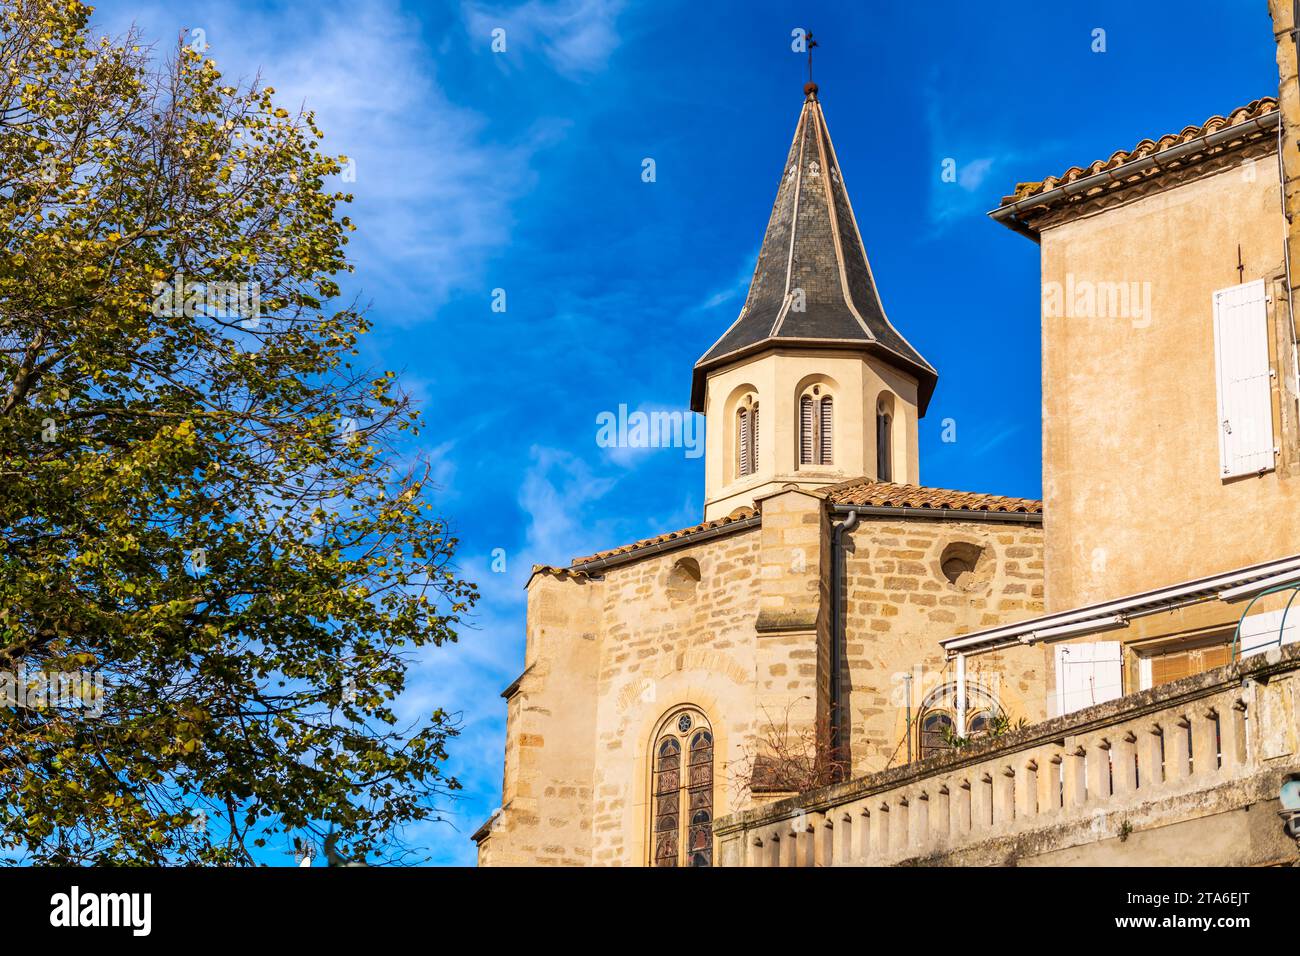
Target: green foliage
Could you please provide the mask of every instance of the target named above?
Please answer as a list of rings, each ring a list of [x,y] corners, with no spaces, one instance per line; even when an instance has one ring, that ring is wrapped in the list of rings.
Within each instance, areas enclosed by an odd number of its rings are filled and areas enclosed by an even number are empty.
[[[946,746],[955,750],[962,750],[982,740],[1000,737],[1028,726],[1027,720],[1022,716],[1013,722],[1005,713],[999,713],[988,719],[987,730],[980,734],[971,736],[960,736],[952,729],[946,726],[942,730],[942,738]]]
[[[398,857],[402,825],[428,818],[457,783],[440,769],[456,720],[439,709],[412,727],[401,727],[394,709],[414,649],[455,640],[454,628],[478,596],[450,565],[456,543],[425,499],[426,466],[401,462],[396,446],[417,433],[418,419],[388,373],[369,374],[351,364],[368,323],[354,306],[335,307],[351,223],[336,210],[351,197],[326,189],[344,159],[321,154],[315,119],[276,107],[270,86],[228,86],[212,61],[181,45],[161,67],[133,34],[114,42],[89,35],[88,8],[75,1],[2,0],[0,9],[0,670],[95,671],[108,681],[99,719],[67,709],[0,706],[0,849],[34,862],[250,862],[252,849],[285,830],[321,838],[331,827],[341,851],[353,859]],[[167,290],[180,275],[185,283],[241,283],[258,291],[259,314],[167,305]],[[201,809],[211,822],[206,832],[190,824]]]

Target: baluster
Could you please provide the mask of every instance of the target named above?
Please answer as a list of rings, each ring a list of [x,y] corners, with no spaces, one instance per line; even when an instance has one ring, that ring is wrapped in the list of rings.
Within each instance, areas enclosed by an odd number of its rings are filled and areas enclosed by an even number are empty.
[[[1140,790],[1149,792],[1160,787],[1164,780],[1162,749],[1162,738],[1163,730],[1159,724],[1153,724],[1142,736],[1139,742],[1139,755],[1138,774]]]
[[[905,854],[909,848],[910,836],[910,800],[904,795],[899,801],[896,808],[891,813],[896,814],[896,818],[891,818],[890,825],[890,850],[893,855]]]
[[[1061,813],[1063,793],[1063,775],[1062,771],[1064,759],[1063,754],[1053,751],[1044,764],[1040,764],[1039,783],[1039,813],[1051,816]]]
[[[872,814],[864,804],[854,823],[855,847],[855,862],[864,866],[869,862],[873,850],[872,831]]]
[[[854,862],[853,854],[854,850],[854,823],[851,809],[846,809],[841,815],[833,830],[834,852],[833,857],[834,865],[846,865]]]
[[[1212,707],[1194,714],[1192,726],[1192,772],[1200,781],[1218,776],[1218,712]]]
[[[787,821],[781,834],[780,844],[782,849],[780,866],[788,868],[794,868],[799,866],[798,835],[792,824],[794,821]]]
[[[961,780],[951,802],[951,810],[952,814],[950,830],[950,836],[954,844],[960,841],[970,833],[972,826],[972,800],[971,785],[968,780]]]
[[[995,771],[993,791],[993,821],[995,825],[1007,823],[1015,819],[1015,794],[1016,774],[1014,769],[1010,766],[1005,766],[999,771]]]
[[[815,855],[817,835],[815,821],[805,818],[797,828],[796,837],[797,855],[796,866],[807,868],[815,866],[816,860]]]
[[[921,792],[915,800],[911,814],[911,845],[919,851],[924,851],[930,846],[930,823],[929,819],[930,807],[930,799],[927,792]]]
[[[872,814],[872,824],[871,843],[878,861],[882,861],[888,857],[890,852],[889,834],[890,826],[890,808],[888,804],[882,802],[877,811]]]
[[[933,837],[938,845],[946,845],[950,835],[951,819],[951,801],[950,790],[948,784],[944,784],[939,787],[934,800],[931,815],[933,827]]]
[[[1063,808],[1067,811],[1083,807],[1086,801],[1085,752],[1082,746],[1077,746],[1065,755],[1063,761],[1064,789]]]
[[[833,866],[836,860],[834,846],[835,829],[833,819],[830,814],[816,814],[819,818],[819,824],[816,828],[816,842],[814,860],[814,865],[820,867]]]
[[[1189,774],[1190,746],[1190,721],[1184,716],[1179,715],[1173,722],[1166,735],[1164,751],[1165,777],[1168,782],[1175,783],[1185,780]]]
[[[1019,819],[1025,820],[1033,818],[1038,812],[1038,771],[1039,765],[1036,759],[1029,759],[1025,763],[1020,773],[1015,776],[1015,816]]]
[[[1222,715],[1220,728],[1221,740],[1220,746],[1225,774],[1232,773],[1240,773],[1247,765],[1247,749],[1246,728],[1247,706],[1245,700],[1237,699],[1230,705]]]
[[[1086,763],[1088,799],[1095,805],[1107,802],[1112,790],[1111,781],[1111,745],[1109,740],[1103,738],[1087,750]]]
[[[1136,734],[1126,731],[1117,739],[1112,753],[1113,789],[1115,796],[1124,796],[1133,793],[1138,787],[1137,774]]]
[[[993,824],[993,784],[991,774],[985,771],[979,774],[976,785],[972,792],[972,830],[981,829],[986,829]]]

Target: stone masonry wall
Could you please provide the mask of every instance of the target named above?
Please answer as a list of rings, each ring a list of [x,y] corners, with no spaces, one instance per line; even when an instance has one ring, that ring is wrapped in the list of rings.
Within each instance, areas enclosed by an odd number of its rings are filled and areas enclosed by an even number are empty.
[[[847,667],[841,669],[852,771],[854,777],[907,762],[907,686],[903,675],[911,674],[911,715],[914,721],[927,693],[955,679],[955,663],[946,661],[938,641],[986,626],[1023,619],[1043,611],[1043,539],[1041,526],[984,521],[864,518],[846,546],[845,624]],[[1030,721],[1043,719],[1050,668],[1042,647],[1018,647],[968,660],[967,680],[990,688],[1013,720],[1023,716]],[[973,575],[954,586],[944,575],[940,557],[953,541],[984,549]]]
[[[830,518],[820,497],[792,489],[763,500],[763,524],[605,568],[591,578],[546,570],[530,581],[526,669],[509,699],[503,809],[480,834],[480,864],[645,865],[649,855],[651,749],[657,729],[682,705],[695,706],[708,718],[714,734],[715,818],[773,799],[773,795],[750,796],[746,787],[769,722],[790,718],[794,732],[813,727],[819,735],[830,697]],[[937,641],[975,628],[1030,616],[1042,607],[1042,539],[1038,526],[992,521],[868,518],[846,540],[847,659],[840,666],[854,776],[904,762],[905,699],[900,693],[902,673],[915,674],[914,713],[930,681],[953,679]],[[1047,670],[1041,648],[1021,648],[973,660],[969,679],[997,685],[997,697],[1013,718],[1042,719]],[[948,582],[939,563],[945,548],[955,540],[986,555],[959,587]]]
[[[594,722],[601,622],[599,582],[548,573],[536,574],[529,584],[525,669],[507,703],[507,726],[502,811],[489,825],[490,836],[480,844],[480,865],[586,865],[591,857],[592,776],[595,762]]]
[[[758,561],[760,530],[752,529],[607,570],[601,584],[604,639],[601,647],[594,734],[593,863],[600,865],[642,865],[648,860],[650,749],[655,730],[678,705],[696,705],[709,719],[715,737],[715,816],[741,806],[732,779],[750,747],[755,706],[755,620],[758,604]],[[684,561],[698,565],[699,581],[690,586],[678,566]]]

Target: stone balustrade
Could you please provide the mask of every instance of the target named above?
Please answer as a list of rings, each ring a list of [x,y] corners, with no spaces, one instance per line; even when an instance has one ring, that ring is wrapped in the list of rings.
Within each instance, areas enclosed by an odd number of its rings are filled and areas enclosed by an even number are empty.
[[[1125,841],[1132,834],[1244,809],[1275,796],[1280,773],[1298,769],[1296,716],[1300,700],[1300,646],[1293,646],[1056,718],[944,755],[809,792],[722,818],[715,827],[721,866],[796,866],[934,864],[986,864],[1022,860],[1112,838]],[[1256,814],[1255,824],[1273,826],[1268,814]]]

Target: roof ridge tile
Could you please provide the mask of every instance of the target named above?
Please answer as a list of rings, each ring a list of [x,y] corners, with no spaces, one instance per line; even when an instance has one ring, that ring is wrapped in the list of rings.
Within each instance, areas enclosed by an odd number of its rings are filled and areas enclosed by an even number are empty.
[[[1106,160],[1096,160],[1085,167],[1074,165],[1058,176],[1047,176],[1042,181],[1017,183],[1012,193],[1002,198],[1001,205],[1005,206],[1032,196],[1048,192],[1060,185],[1072,183],[1084,175],[1091,175],[1104,170],[1114,169],[1136,159],[1140,159],[1220,130],[1235,126],[1277,110],[1276,97],[1264,96],[1229,111],[1226,116],[1214,114],[1198,125],[1187,126],[1177,133],[1167,133],[1154,140],[1143,138],[1131,149],[1118,149]]]

